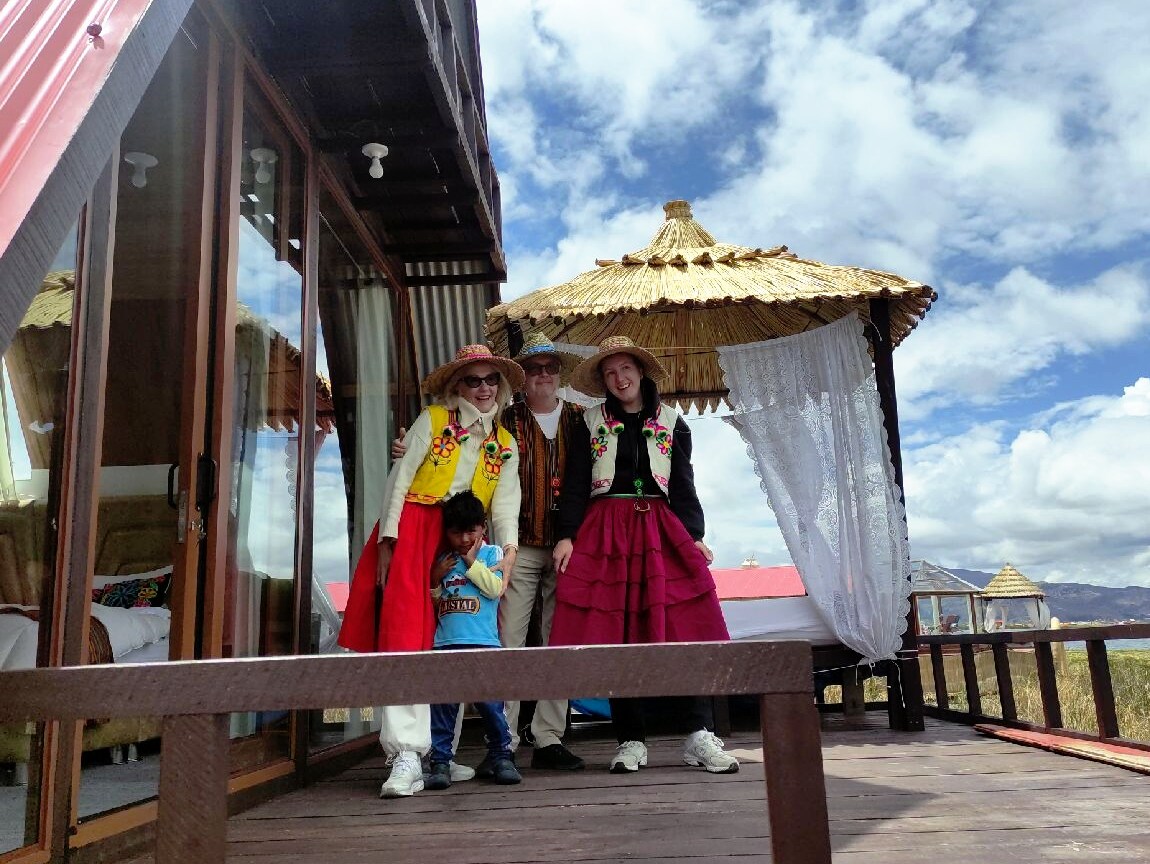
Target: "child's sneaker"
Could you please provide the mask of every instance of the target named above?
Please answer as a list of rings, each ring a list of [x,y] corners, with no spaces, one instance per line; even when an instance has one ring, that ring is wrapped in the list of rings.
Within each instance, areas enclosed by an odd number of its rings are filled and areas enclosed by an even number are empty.
[[[475,769],[465,765],[460,764],[454,761],[450,761],[450,778],[452,782],[463,782],[473,779],[476,775]]]
[[[723,751],[723,742],[711,732],[704,729],[694,733],[686,739],[682,756],[684,763],[690,766],[702,767],[711,773],[736,773],[739,769],[739,764],[736,758]]]
[[[411,751],[403,751],[396,755],[393,761],[390,775],[387,781],[381,786],[380,798],[390,798],[407,797],[424,790],[424,782],[421,762],[418,753]]]
[[[522,778],[513,760],[507,756],[502,756],[491,760],[491,778],[497,785],[515,785],[520,783]]]
[[[647,749],[645,743],[638,741],[627,741],[620,744],[610,766],[610,772],[617,774],[637,772],[639,768],[647,765]]]
[[[431,763],[429,772],[424,777],[424,788],[428,790],[444,790],[448,788],[452,785],[451,769],[450,763],[438,762]]]

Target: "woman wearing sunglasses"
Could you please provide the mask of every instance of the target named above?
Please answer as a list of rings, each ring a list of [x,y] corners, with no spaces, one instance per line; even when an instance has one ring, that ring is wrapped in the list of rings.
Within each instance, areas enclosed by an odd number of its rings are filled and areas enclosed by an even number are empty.
[[[498,419],[524,381],[523,369],[510,359],[496,356],[483,344],[461,347],[454,359],[433,371],[423,382],[423,391],[438,400],[422,412],[405,436],[406,452],[393,466],[384,496],[383,513],[355,570],[338,643],[358,652],[430,650],[437,622],[429,589],[429,577],[443,538],[441,502],[468,488],[483,502],[492,526],[492,542],[503,548],[502,572],[511,573],[517,549],[521,492],[516,441]],[[385,707],[380,737],[382,747],[393,758],[391,775],[381,788],[381,797],[404,797],[424,789],[420,758],[431,747],[429,705]]]

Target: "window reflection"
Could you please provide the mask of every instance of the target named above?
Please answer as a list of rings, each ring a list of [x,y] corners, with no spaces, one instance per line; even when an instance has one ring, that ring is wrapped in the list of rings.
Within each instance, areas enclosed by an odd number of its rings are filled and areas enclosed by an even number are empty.
[[[52,612],[49,588],[54,571],[54,504],[62,469],[60,444],[64,433],[64,399],[68,390],[69,358],[77,266],[77,231],[73,226],[2,358],[0,421],[0,672],[44,665]],[[0,854],[37,842],[42,781],[41,775],[43,723],[0,723]]]
[[[336,644],[341,614],[346,603],[348,580],[368,533],[379,514],[389,464],[388,445],[395,434],[397,356],[389,284],[373,264],[363,243],[334,200],[322,197],[319,243],[318,333],[317,373],[331,385],[331,414],[317,411],[317,446],[314,479],[315,515],[312,551],[313,652],[328,653],[339,650]],[[377,713],[371,708],[336,706],[312,715],[312,747],[317,750],[379,729]]]
[[[304,193],[302,156],[250,85],[246,96],[241,153],[240,213],[236,287],[238,300],[234,381],[231,405],[222,408],[230,413],[232,429],[231,489],[225,598],[224,655],[236,657],[272,656],[293,653],[297,486],[302,375],[299,349],[302,342],[302,268]],[[234,770],[246,769],[289,754],[290,719],[287,711],[234,713],[231,723]]]

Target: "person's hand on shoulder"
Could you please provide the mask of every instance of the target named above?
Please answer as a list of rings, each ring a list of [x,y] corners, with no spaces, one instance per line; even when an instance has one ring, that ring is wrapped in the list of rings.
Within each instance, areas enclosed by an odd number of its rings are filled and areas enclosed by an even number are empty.
[[[393,460],[398,460],[403,458],[407,450],[404,440],[406,435],[406,428],[401,426],[399,429],[397,438],[393,440],[391,447],[391,456]]]

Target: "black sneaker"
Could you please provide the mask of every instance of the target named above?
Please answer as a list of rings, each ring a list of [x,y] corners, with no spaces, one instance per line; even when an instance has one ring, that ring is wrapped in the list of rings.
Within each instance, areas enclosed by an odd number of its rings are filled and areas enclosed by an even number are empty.
[[[485,756],[479,765],[475,768],[475,777],[482,779],[491,779],[494,775],[494,760],[489,756]]]
[[[512,759],[505,756],[491,760],[492,775],[491,776],[494,782],[499,785],[515,785],[520,783],[522,779],[520,774]]]
[[[434,762],[431,763],[429,772],[424,777],[424,788],[427,790],[443,790],[449,788],[452,784],[450,763]]]
[[[535,769],[572,771],[584,769],[585,765],[584,761],[572,753],[561,743],[556,743],[542,748],[538,747],[534,748],[530,766]]]

